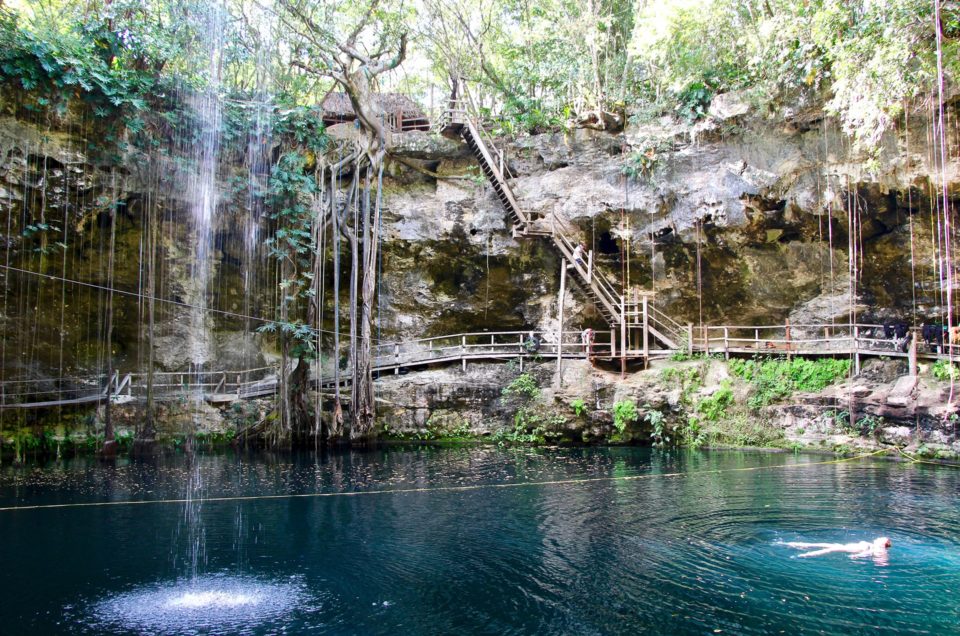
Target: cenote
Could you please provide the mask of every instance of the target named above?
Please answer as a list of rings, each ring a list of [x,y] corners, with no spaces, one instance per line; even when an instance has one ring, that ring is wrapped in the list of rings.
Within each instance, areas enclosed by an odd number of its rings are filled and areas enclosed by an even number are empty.
[[[802,454],[725,451],[674,451],[634,448],[478,448],[397,447],[324,454],[217,454],[104,463],[81,458],[39,466],[5,467],[0,474],[0,557],[4,570],[0,619],[5,633],[166,634],[205,633],[453,634],[814,633],[960,633],[960,544],[958,540],[960,472],[950,467]],[[887,563],[838,555],[799,560],[783,541],[846,542],[886,535],[894,542]],[[203,497],[182,502],[192,472],[200,475]]]
[[[960,634],[960,266],[960,2],[939,0],[482,0],[0,0],[0,636],[26,634]],[[830,544],[847,550],[815,556],[798,544]]]

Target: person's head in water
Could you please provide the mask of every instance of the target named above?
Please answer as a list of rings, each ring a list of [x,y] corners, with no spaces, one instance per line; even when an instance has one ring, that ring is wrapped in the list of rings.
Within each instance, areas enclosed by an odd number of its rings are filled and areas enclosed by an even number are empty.
[[[880,537],[874,540],[873,544],[876,549],[886,549],[891,547],[892,543],[890,539],[886,537]]]

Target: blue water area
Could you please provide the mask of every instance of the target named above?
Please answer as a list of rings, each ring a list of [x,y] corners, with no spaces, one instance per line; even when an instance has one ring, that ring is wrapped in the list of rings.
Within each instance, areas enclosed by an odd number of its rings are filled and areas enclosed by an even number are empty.
[[[657,451],[630,448],[545,449],[473,447],[387,449],[314,455],[224,454],[104,464],[82,458],[39,466],[0,467],[0,507],[70,505],[0,511],[0,631],[4,634],[293,634],[960,634],[960,473],[959,469],[859,459],[831,464],[831,457],[749,452]],[[852,542],[886,535],[894,542],[886,562],[835,554],[805,560],[784,541]]]

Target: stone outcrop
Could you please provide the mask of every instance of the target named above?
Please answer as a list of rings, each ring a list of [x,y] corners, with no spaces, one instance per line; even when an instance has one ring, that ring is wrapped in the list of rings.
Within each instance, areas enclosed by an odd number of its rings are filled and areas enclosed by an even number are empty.
[[[616,280],[629,270],[630,283],[656,289],[658,306],[681,322],[760,324],[844,321],[849,318],[848,210],[855,201],[860,250],[854,307],[862,321],[912,315],[915,294],[919,320],[935,317],[942,308],[934,272],[931,185],[937,175],[921,118],[912,119],[911,130],[888,133],[874,158],[854,150],[832,122],[797,114],[770,119],[753,112],[741,95],[716,98],[709,118],[692,126],[668,118],[629,126],[620,134],[582,128],[504,140],[519,205],[536,216],[552,218],[594,250],[596,266]],[[0,120],[0,215],[15,224],[0,246],[15,249],[22,266],[93,282],[104,281],[109,222],[104,212],[117,200],[115,286],[129,291],[142,289],[145,201],[151,201],[159,223],[159,297],[175,302],[158,311],[154,351],[143,348],[144,305],[134,296],[115,297],[114,360],[121,370],[141,369],[151,353],[158,370],[178,370],[198,361],[213,369],[261,365],[272,357],[270,338],[250,335],[258,324],[244,315],[272,315],[277,280],[259,234],[259,252],[245,253],[250,228],[267,229],[261,205],[234,186],[254,180],[238,163],[220,166],[222,196],[217,205],[210,306],[222,311],[202,326],[208,337],[198,339],[184,306],[199,295],[184,260],[190,245],[189,202],[175,184],[191,169],[187,162],[132,153],[117,167],[91,155],[79,134],[43,131],[30,123]],[[559,258],[545,239],[515,239],[501,207],[462,143],[426,133],[398,136],[384,177],[383,253],[377,334],[383,341],[470,331],[556,327]],[[3,271],[0,278],[9,300],[0,325],[8,350],[28,353],[2,362],[17,376],[41,378],[102,370],[104,296],[97,290],[59,286]],[[507,421],[516,405],[484,406],[479,401],[498,403],[497,368],[463,383],[445,369],[381,380],[381,397],[397,406],[386,413],[411,428],[459,414],[479,433],[488,421]],[[570,365],[565,373],[582,373],[564,385],[594,387],[604,405],[576,425],[591,440],[610,428],[609,407],[620,393],[674,413],[678,398],[642,373],[621,381],[617,375]],[[941,419],[936,407],[897,406],[901,393],[867,402],[865,414],[897,421]],[[606,327],[578,291],[567,292],[567,326]],[[22,209],[28,222],[49,221],[47,243],[18,225]],[[958,162],[952,159],[946,174],[951,195],[957,198]],[[55,247],[63,230],[68,234],[69,259]],[[331,136],[349,142],[350,128],[330,128]],[[70,298],[68,310],[60,312],[61,292]],[[563,417],[565,394],[553,400]]]

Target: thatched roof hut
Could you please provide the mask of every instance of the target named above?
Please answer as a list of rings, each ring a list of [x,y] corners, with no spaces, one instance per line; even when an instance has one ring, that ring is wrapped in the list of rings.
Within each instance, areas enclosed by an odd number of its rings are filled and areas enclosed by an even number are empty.
[[[428,118],[410,98],[405,95],[396,93],[382,93],[376,95],[378,105],[384,113],[387,125],[394,131],[425,130],[430,130],[430,123]],[[356,116],[349,98],[344,92],[332,92],[326,96],[321,105],[323,116],[323,121],[326,126],[355,121]]]

